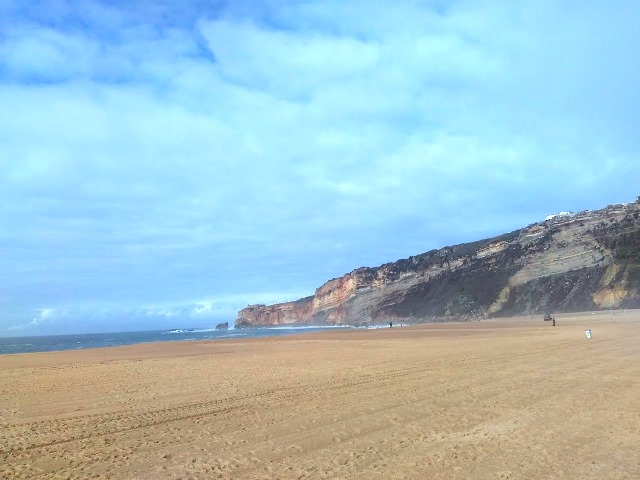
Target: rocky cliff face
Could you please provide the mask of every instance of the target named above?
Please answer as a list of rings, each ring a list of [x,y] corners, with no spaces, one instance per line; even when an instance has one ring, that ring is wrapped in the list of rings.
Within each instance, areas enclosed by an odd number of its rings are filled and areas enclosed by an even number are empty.
[[[374,268],[360,268],[339,278],[328,281],[316,290],[315,295],[297,301],[274,305],[252,305],[239,312],[236,327],[302,324],[346,324],[357,325],[395,321],[409,322],[480,318],[525,314],[616,308],[640,308],[640,197],[636,203],[610,206],[602,210],[560,215],[499,237],[435,250]]]

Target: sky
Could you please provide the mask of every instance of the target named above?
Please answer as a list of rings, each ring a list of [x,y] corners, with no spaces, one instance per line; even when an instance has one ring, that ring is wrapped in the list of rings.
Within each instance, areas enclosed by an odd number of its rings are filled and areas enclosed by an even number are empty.
[[[581,211],[634,200],[640,193],[640,2],[547,0],[532,2],[419,0],[379,1],[182,1],[2,0],[0,10],[0,336],[207,327],[233,319],[246,304],[283,302],[310,295],[324,282],[363,266],[374,266],[434,249],[498,235],[530,224],[558,211]]]

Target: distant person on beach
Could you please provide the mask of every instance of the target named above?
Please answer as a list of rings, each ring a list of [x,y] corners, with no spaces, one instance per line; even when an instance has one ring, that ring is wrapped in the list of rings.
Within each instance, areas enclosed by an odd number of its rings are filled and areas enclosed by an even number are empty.
[[[390,328],[394,327],[393,326],[392,322],[389,322],[389,323]]]

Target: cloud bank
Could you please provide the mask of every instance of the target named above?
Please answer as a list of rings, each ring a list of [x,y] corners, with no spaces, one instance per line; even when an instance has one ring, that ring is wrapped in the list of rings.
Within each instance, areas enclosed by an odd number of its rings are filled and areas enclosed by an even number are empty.
[[[635,199],[639,175],[640,62],[637,55],[639,6],[625,2],[592,2],[579,8],[572,2],[540,2],[527,6],[488,1],[401,1],[391,6],[382,2],[184,2],[152,2],[44,1],[33,7],[6,1],[0,9],[0,200],[0,335],[18,331],[24,334],[191,326],[199,307],[210,322],[233,319],[234,312],[248,303],[285,301],[310,294],[324,281],[363,265],[375,265],[447,245],[469,241],[514,229],[561,210],[580,210]]]

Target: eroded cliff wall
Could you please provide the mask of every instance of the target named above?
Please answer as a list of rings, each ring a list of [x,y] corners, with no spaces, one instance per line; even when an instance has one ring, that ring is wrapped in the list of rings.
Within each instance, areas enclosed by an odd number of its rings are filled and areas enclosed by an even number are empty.
[[[252,305],[239,312],[236,327],[302,324],[370,324],[393,320],[416,321],[481,318],[499,316],[613,308],[640,308],[640,201],[631,204],[610,206],[602,210],[582,212],[574,215],[561,215],[496,238],[439,249],[373,268],[359,268],[339,278],[330,280],[318,288],[314,295],[297,301],[273,305]]]

